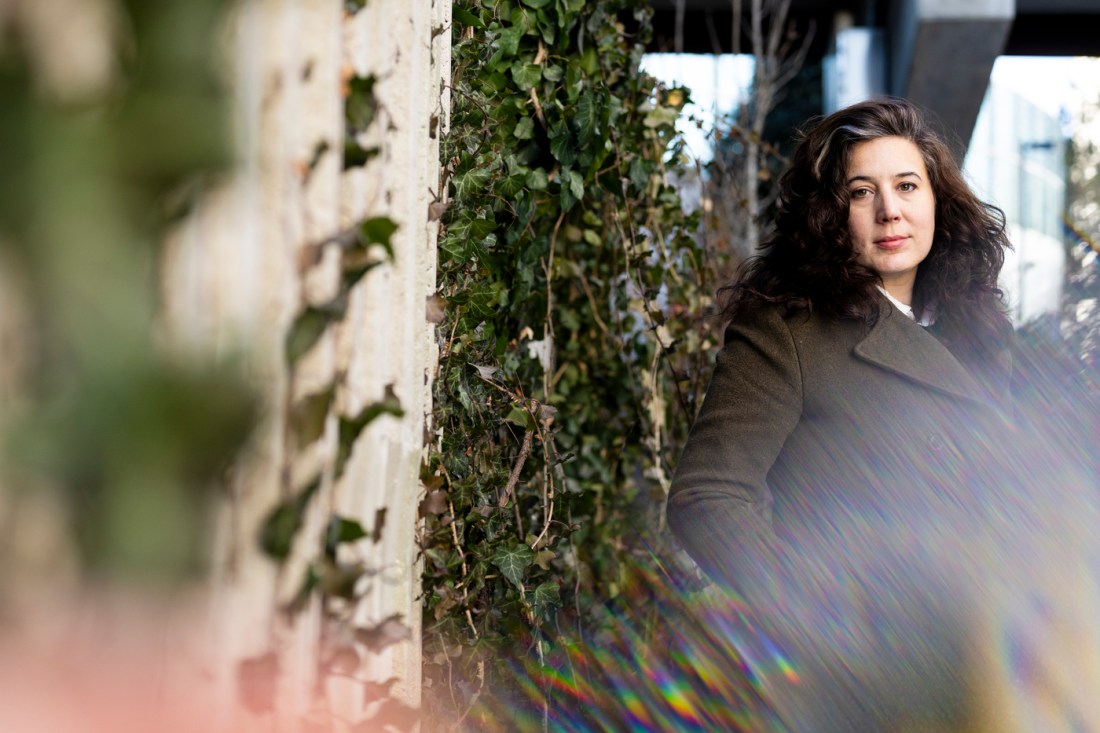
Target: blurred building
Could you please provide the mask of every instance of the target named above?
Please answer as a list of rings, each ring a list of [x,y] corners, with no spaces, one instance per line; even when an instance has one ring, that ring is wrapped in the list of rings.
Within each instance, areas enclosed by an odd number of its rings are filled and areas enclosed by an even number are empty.
[[[1005,212],[1014,251],[1009,252],[1001,277],[1001,286],[1008,295],[1014,323],[1023,325],[1059,310],[1066,265],[1062,218],[1066,209],[1066,138],[1061,119],[1012,90],[993,82],[986,93],[965,160],[965,172],[976,193]]]

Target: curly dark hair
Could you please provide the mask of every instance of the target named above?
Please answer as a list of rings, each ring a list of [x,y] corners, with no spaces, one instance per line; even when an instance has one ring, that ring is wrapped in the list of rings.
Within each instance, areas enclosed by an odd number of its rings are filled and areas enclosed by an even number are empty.
[[[935,231],[931,250],[917,270],[912,306],[918,315],[932,308],[938,333],[952,348],[956,345],[987,354],[1002,347],[1012,332],[997,279],[1008,243],[1003,211],[978,199],[967,184],[951,152],[913,104],[903,99],[886,98],[862,102],[815,120],[800,135],[788,169],[781,178],[772,234],[761,245],[759,254],[743,263],[734,282],[720,289],[723,316],[730,321],[744,308],[761,303],[774,303],[793,311],[813,311],[831,318],[873,320],[878,312],[880,279],[874,271],[859,263],[848,233],[849,194],[844,180],[853,148],[863,142],[889,136],[903,137],[916,145],[922,155],[935,196]]]

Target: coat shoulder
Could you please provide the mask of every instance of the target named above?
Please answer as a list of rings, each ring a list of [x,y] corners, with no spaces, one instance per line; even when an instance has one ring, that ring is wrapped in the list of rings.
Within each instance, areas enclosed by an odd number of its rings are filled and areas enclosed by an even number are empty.
[[[789,336],[798,352],[849,350],[868,333],[870,326],[860,320],[841,320],[829,318],[815,312],[804,310],[794,310],[771,304],[753,304],[725,327],[725,342],[747,333],[760,333]]]

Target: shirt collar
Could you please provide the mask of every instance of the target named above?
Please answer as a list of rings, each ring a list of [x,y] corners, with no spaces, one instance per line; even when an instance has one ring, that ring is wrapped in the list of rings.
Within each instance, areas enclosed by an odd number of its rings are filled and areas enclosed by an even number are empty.
[[[920,325],[924,327],[930,326],[935,321],[933,316],[927,308],[918,321],[913,311],[912,307],[903,303],[894,297],[886,290],[880,286],[876,286],[881,293],[899,310],[909,318],[914,320]]]

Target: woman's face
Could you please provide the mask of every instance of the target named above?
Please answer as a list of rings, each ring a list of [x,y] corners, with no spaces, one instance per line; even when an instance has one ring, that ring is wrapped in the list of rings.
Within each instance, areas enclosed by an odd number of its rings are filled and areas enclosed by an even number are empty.
[[[849,208],[848,231],[859,262],[877,273],[887,291],[903,303],[910,304],[918,267],[930,251],[935,229],[935,198],[923,158],[915,144],[902,137],[889,136],[860,143],[853,147],[846,175]]]

